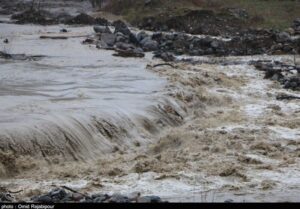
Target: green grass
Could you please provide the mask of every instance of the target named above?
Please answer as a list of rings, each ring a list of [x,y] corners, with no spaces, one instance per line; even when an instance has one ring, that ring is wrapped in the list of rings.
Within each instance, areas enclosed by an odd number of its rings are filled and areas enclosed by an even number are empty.
[[[256,27],[260,27],[280,29],[284,29],[290,27],[291,23],[295,18],[300,17],[300,0],[153,0],[153,4],[150,6],[144,6],[144,0],[122,0],[121,2],[117,0],[112,0],[113,4],[106,9],[113,13],[121,15],[128,21],[133,23],[146,16],[155,16],[164,13],[170,15],[170,14],[175,15],[181,14],[184,9],[211,9],[218,11],[224,8],[233,7],[237,7],[245,9],[253,17],[252,25]]]

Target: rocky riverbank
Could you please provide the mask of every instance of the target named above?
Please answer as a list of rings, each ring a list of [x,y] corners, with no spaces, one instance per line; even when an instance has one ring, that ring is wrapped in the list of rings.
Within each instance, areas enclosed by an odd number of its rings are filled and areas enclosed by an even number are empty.
[[[52,190],[48,193],[32,197],[22,201],[37,203],[43,203],[47,204],[56,203],[163,203],[162,199],[157,196],[141,196],[141,194],[137,192],[126,196],[127,195],[115,194],[111,195],[98,193],[90,195],[84,194],[73,189],[66,187],[61,188],[56,188]],[[0,202],[5,203],[12,203],[16,201],[13,194],[7,192],[5,193],[0,193]]]

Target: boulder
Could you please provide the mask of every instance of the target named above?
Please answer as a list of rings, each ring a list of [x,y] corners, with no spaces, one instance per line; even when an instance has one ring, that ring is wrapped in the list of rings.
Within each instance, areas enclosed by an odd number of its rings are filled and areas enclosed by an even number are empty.
[[[291,41],[291,36],[286,32],[282,32],[278,34],[277,33],[276,40],[277,42],[282,43]]]
[[[108,26],[94,26],[93,28],[96,33],[112,33]]]
[[[137,36],[137,40],[140,42],[147,37],[149,37],[149,35],[144,31],[142,31],[138,33]]]
[[[129,36],[131,33],[131,32],[127,26],[123,21],[119,20],[113,22],[113,26],[115,27],[115,31],[114,32],[115,34],[119,32],[125,35]]]
[[[153,40],[148,40],[150,41],[145,42],[142,47],[144,50],[145,51],[154,51],[158,49],[158,44],[157,42]]]
[[[113,21],[113,25],[115,28],[114,34],[115,32],[115,34],[120,33],[121,33],[129,38],[129,42],[134,44],[136,45],[140,44],[139,43],[135,35],[132,33],[131,32],[127,26],[123,21],[119,20],[114,22]]]
[[[128,43],[129,41],[129,37],[126,36],[120,32],[116,33],[115,34],[116,38],[116,42],[123,42]]]
[[[100,39],[102,41],[107,44],[107,46],[111,47],[114,46],[114,45],[116,41],[116,36],[115,34],[107,33],[102,33]]]

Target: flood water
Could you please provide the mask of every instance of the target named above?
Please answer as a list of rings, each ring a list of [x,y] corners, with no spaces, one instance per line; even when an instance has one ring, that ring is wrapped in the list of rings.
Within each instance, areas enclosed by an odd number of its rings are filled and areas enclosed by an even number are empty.
[[[56,129],[68,129],[70,135],[82,142],[82,138],[89,137],[95,138],[96,132],[85,127],[93,117],[103,118],[108,117],[126,117],[131,118],[135,115],[143,115],[147,114],[144,108],[156,104],[156,92],[165,85],[165,80],[146,70],[147,60],[151,58],[151,54],[142,59],[131,58],[127,59],[112,56],[112,51],[99,50],[93,47],[81,43],[86,37],[82,36],[93,35],[93,27],[67,27],[68,33],[72,38],[58,40],[48,39],[40,39],[41,35],[59,34],[60,29],[66,26],[50,26],[46,27],[40,26],[5,24],[0,24],[0,37],[9,39],[10,43],[1,45],[1,50],[7,53],[46,56],[36,60],[8,60],[0,59],[0,137],[0,144],[6,148],[8,140],[16,141],[18,137],[30,140],[38,140],[35,132],[43,132],[46,141],[55,140],[51,135],[54,130],[56,139],[59,133],[50,126],[55,125]]]

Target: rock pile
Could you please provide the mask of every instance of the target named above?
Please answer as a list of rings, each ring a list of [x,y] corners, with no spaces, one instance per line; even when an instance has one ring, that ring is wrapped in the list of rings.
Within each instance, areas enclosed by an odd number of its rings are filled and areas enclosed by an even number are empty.
[[[217,56],[241,56],[246,55],[271,54],[295,54],[300,53],[300,38],[292,38],[288,33],[271,30],[256,30],[250,29],[239,32],[239,36],[235,36],[230,39],[218,38],[214,38],[210,36],[206,36],[202,37],[190,35],[185,33],[171,32],[167,33],[161,32],[156,32],[152,34],[142,31],[136,34],[132,33],[123,21],[117,21],[112,24],[116,27],[113,34],[107,26],[100,26],[94,27],[95,32],[98,34],[97,47],[101,49],[118,49],[120,53],[120,56],[131,57],[143,57],[141,53],[151,51],[155,52],[155,57],[168,61],[175,60],[172,54],[177,55],[182,55],[184,54],[194,56],[212,55]]]
[[[295,91],[299,91],[300,89],[300,66],[293,65],[289,65],[278,61],[270,61],[261,60],[257,61],[254,61],[249,64],[251,64],[255,66],[258,70],[266,72],[265,73],[265,79],[269,79],[274,80],[280,82],[283,86],[283,87],[287,89],[291,89]]]
[[[31,201],[35,203],[74,203],[78,202],[83,203],[161,203],[163,202],[161,198],[157,196],[141,196],[140,193],[135,193],[127,196],[119,194],[107,195],[109,194],[98,194],[88,195],[77,192],[73,190],[71,192],[67,192],[65,189],[59,188],[57,188],[44,195],[36,196],[31,198]]]

